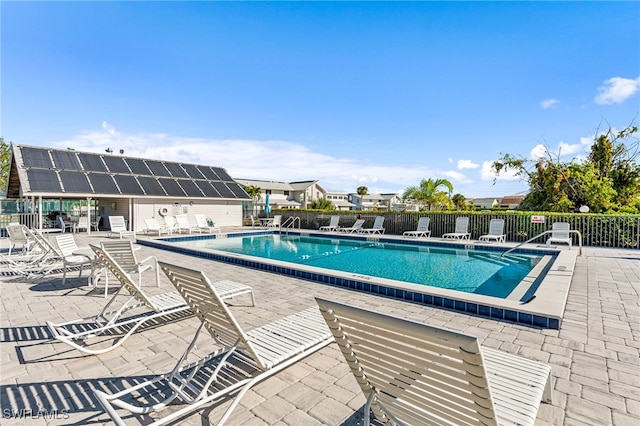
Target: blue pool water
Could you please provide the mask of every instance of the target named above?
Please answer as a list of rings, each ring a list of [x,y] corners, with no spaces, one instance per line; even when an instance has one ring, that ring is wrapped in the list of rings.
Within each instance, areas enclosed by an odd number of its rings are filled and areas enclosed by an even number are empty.
[[[401,244],[360,240],[338,239],[291,235],[271,234],[230,238],[194,240],[177,243],[192,248],[211,249],[347,272],[490,296],[506,298],[543,257],[525,254],[503,257],[497,252],[470,249]]]

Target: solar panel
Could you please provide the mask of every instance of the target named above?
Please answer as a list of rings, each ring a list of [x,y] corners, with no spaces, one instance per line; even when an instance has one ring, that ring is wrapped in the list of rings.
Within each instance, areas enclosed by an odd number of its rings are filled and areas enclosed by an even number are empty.
[[[78,153],[79,159],[83,166],[85,171],[103,172],[107,172],[106,166],[104,164],[101,158],[101,156],[94,154]]]
[[[212,170],[219,176],[220,180],[225,181],[229,181],[233,182],[233,180],[229,174],[222,168],[214,167],[212,167]]]
[[[182,164],[183,169],[185,170],[189,177],[193,178],[194,179],[202,179],[204,176],[202,174],[195,165],[187,164]]]
[[[89,182],[85,173],[76,171],[60,171],[59,174],[65,193],[91,193],[92,191]]]
[[[148,167],[151,171],[153,175],[158,176],[166,176],[170,178],[171,174],[167,169],[162,162],[146,160],[146,163]]]
[[[142,176],[138,177],[138,181],[142,187],[146,195],[150,195],[165,196],[166,194],[164,190],[155,178],[149,177]]]
[[[21,147],[22,158],[24,165],[28,167],[32,167],[53,168],[53,166],[48,150],[35,148]]]
[[[123,157],[106,156],[102,156],[103,159],[110,172],[114,173],[118,173],[129,174],[131,173],[129,169],[125,163]]]
[[[130,158],[125,160],[133,174],[142,175],[153,175],[149,169],[146,165],[143,160]]]
[[[175,163],[165,162],[167,163],[164,163],[166,167],[170,172],[173,177],[182,177],[184,178],[189,177],[188,176],[180,166],[179,164]]]
[[[130,175],[114,175],[114,178],[117,184],[120,189],[121,194],[132,195],[144,195],[144,192],[134,176]]]
[[[221,196],[220,195],[216,189],[207,181],[201,180],[196,180],[195,183],[205,195],[207,197],[215,198],[219,198]]]
[[[236,198],[233,192],[222,182],[217,182],[213,181],[215,182],[210,182],[216,190],[220,193],[223,198]]]
[[[227,187],[232,191],[237,198],[250,198],[239,184],[235,183],[227,182],[229,183],[226,183]]]
[[[179,184],[187,194],[188,196],[197,197],[203,197],[203,193],[199,190],[198,186],[193,182],[195,181],[184,179],[178,179]]]
[[[89,173],[88,176],[90,182],[94,189],[94,193],[99,194],[121,194],[115,183],[111,175],[99,173]]]
[[[158,180],[167,193],[167,196],[182,197],[186,196],[186,194],[178,184],[175,179],[165,178],[159,178]]]
[[[58,178],[54,170],[30,169],[27,170],[27,174],[32,192],[38,191],[57,192],[57,193],[62,192]]]
[[[220,180],[220,178],[213,169],[207,166],[198,166],[198,168],[203,175],[204,175],[206,179],[213,180]]]
[[[60,169],[75,170],[79,170],[81,167],[76,153],[72,151],[51,151],[51,155],[53,159],[56,168]]]

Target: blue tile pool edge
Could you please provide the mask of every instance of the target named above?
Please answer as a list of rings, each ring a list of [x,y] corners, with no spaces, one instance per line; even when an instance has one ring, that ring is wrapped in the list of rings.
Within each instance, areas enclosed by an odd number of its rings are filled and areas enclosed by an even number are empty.
[[[290,263],[291,267],[271,264],[240,257],[235,257],[172,245],[164,244],[177,242],[220,238],[265,235],[273,234],[273,231],[241,232],[229,234],[197,235],[172,236],[154,240],[138,239],[137,244],[196,257],[203,258],[299,278],[343,288],[425,305],[437,307],[498,320],[507,321],[543,328],[559,330],[562,318],[527,313],[492,305],[488,305],[447,297],[439,296],[362,281],[302,270]],[[461,247],[450,243],[434,241],[420,241],[410,240],[405,242],[387,238],[366,238],[381,242],[412,244],[443,247]],[[478,250],[504,251],[504,247],[479,246],[469,243],[470,248]],[[519,250],[517,252],[531,254],[553,254],[557,252],[550,250]],[[301,232],[296,234],[302,235],[327,237],[327,234]],[[340,235],[339,238],[354,239],[362,239],[362,237]]]

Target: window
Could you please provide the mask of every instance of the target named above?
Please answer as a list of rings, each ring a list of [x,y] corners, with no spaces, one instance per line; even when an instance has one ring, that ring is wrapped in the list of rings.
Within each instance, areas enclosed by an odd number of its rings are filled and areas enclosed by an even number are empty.
[[[284,196],[288,196],[287,197],[289,196],[289,191],[284,191]]]

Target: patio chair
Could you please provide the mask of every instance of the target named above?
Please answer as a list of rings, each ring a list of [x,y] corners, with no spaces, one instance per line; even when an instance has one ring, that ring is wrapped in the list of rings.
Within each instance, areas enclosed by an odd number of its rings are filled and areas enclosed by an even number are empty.
[[[83,229],[87,232],[90,228],[89,218],[86,216],[80,216],[79,218],[78,216],[78,221],[73,223],[73,232],[76,233]]]
[[[73,234],[63,234],[55,236],[59,254],[61,255],[63,262],[63,274],[62,285],[65,286],[67,271],[72,268],[79,268],[79,277],[81,277],[85,266],[91,266],[91,272],[88,278],[88,284],[94,284],[92,281],[95,275],[96,262],[90,257],[83,254],[77,254],[78,249],[79,249],[75,241]]]
[[[93,355],[105,353],[118,347],[141,326],[149,321],[164,318],[168,318],[187,311],[189,307],[177,291],[173,291],[159,294],[149,295],[143,290],[142,286],[138,286],[110,254],[97,246],[91,245],[91,249],[95,252],[96,256],[122,285],[97,315],[85,318],[81,318],[62,323],[45,322],[48,328],[54,338],[84,353]],[[251,294],[252,305],[255,305],[252,287],[231,281],[225,280],[213,284],[219,291],[220,297],[224,300],[246,294]],[[93,337],[116,334],[117,339],[111,342],[108,346],[97,349],[91,348],[86,345],[87,340]],[[132,315],[124,317],[130,311]]]
[[[144,229],[145,234],[154,233],[160,236],[163,234],[167,234],[169,235],[173,232],[168,228],[159,222],[154,218],[146,218],[144,220],[146,228]]]
[[[403,232],[403,237],[423,237],[427,238],[431,236],[431,232],[429,228],[430,226],[430,217],[420,217],[415,231],[407,231]]]
[[[201,231],[205,231],[211,233],[215,232],[216,230],[219,234],[221,232],[221,228],[212,223],[210,226],[204,214],[195,214],[194,217],[196,221],[196,225]]]
[[[373,227],[371,228],[362,228],[357,231],[358,233],[377,234],[382,234],[385,232],[385,228],[383,227],[384,221],[385,220],[384,216],[377,216],[374,221]]]
[[[26,226],[22,225],[18,223],[10,223],[6,228],[9,239],[9,246],[8,255],[11,256],[13,251],[19,246],[23,255],[28,253],[32,247],[33,241],[28,236],[25,231]]]
[[[101,248],[105,251],[115,260],[125,273],[130,275],[134,273],[138,275],[138,287],[142,286],[142,275],[144,271],[151,270],[155,271],[155,277],[156,287],[160,287],[159,271],[157,267],[157,258],[154,256],[147,257],[139,262],[136,258],[132,241],[128,240],[101,241]],[[106,291],[108,283],[105,286],[105,295]]]
[[[173,370],[110,395],[101,391],[94,391],[97,399],[116,424],[123,424],[116,408],[123,408],[133,413],[144,414],[161,409],[171,403],[174,409],[170,415],[156,421],[160,423],[175,422],[207,403],[220,400],[229,395],[235,396],[233,401],[216,424],[221,425],[225,423],[242,398],[254,385],[301,360],[332,342],[331,335],[317,308],[313,307],[248,331],[242,328],[224,303],[215,287],[202,272],[170,264],[159,262],[160,267],[186,301],[201,322],[192,340]],[[185,366],[186,361],[203,330],[208,331],[216,346],[213,352],[197,361]],[[185,404],[181,409],[177,407],[176,399]]]
[[[357,219],[351,227],[343,228],[341,227],[337,229],[338,232],[349,233],[355,233],[359,231],[362,227],[365,221],[364,219]]]
[[[165,217],[164,215],[164,227],[170,231],[170,233],[177,232],[179,232],[179,227],[176,219],[175,216],[170,215],[166,215]]]
[[[438,327],[391,316],[322,299],[315,298],[338,345],[367,400],[364,410],[365,425],[369,424],[370,409],[380,422],[401,425],[435,424],[442,425],[534,425],[541,401],[551,403],[550,366],[518,356],[480,346],[476,337]]]
[[[572,246],[572,239],[570,235],[570,224],[565,222],[555,222],[552,226],[552,235],[547,239],[546,243],[547,247],[553,243],[557,243],[568,244],[570,249]]]
[[[280,215],[274,215],[273,219],[267,222],[267,225],[266,223],[267,228],[276,228],[280,229],[281,225],[282,216]]]
[[[442,237],[446,239],[470,239],[470,233],[468,232],[469,222],[469,217],[457,217],[456,220],[455,228],[454,232],[450,233],[445,233]]]
[[[340,216],[338,215],[331,215],[329,225],[325,226],[322,226],[318,229],[321,231],[337,231],[339,227],[339,222]]]
[[[73,231],[73,223],[70,221],[65,221],[63,217],[62,216],[58,216],[56,220],[57,220],[58,227],[60,228],[63,233],[67,231],[67,230],[72,231]]]
[[[187,215],[184,214],[180,215],[176,215],[175,218],[177,226],[177,231],[180,233],[186,232],[190,234],[193,232],[197,232],[199,233],[202,231],[199,227],[191,225],[189,222]]]
[[[489,230],[488,234],[479,237],[479,241],[495,241],[498,243],[504,243],[506,238],[506,234],[504,234],[504,219],[491,219],[490,221]]]
[[[23,225],[19,225],[29,241],[30,250],[24,254],[7,256],[0,254],[2,265],[7,267],[12,273],[30,278],[43,276],[57,267],[62,267],[62,257],[59,253],[58,249],[44,236],[35,230],[32,230]]]
[[[128,231],[125,220],[123,216],[109,216],[110,229],[107,234],[107,237],[111,238],[113,235],[117,235],[121,240],[123,236],[133,236],[135,239],[136,233],[135,231]]]

